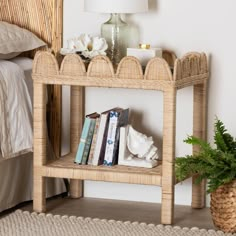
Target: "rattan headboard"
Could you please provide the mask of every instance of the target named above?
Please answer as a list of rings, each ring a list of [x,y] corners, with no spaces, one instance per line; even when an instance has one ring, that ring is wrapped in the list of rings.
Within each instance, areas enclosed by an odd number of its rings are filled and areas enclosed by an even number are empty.
[[[61,47],[62,41],[62,31],[63,9],[63,0],[0,0],[0,21],[6,21],[20,26],[29,30],[35,34],[47,43],[49,47],[53,49],[56,53]]]
[[[27,29],[31,31],[48,44],[48,47],[51,48],[54,53],[57,54],[62,45],[63,19],[63,0],[0,0],[0,21],[4,21],[15,24],[19,26]],[[50,93],[49,108],[51,111],[49,118],[49,135],[51,138],[52,144],[57,156],[60,154],[61,126],[61,88],[55,86],[50,88]],[[33,57],[34,52],[31,53]]]

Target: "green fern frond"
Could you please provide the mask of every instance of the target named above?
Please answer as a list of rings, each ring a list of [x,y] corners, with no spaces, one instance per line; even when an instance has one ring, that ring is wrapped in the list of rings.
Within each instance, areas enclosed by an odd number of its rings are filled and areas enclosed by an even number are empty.
[[[230,182],[236,178],[236,140],[230,135],[222,122],[218,118],[215,123],[215,134],[214,138],[215,140],[216,148],[212,148],[210,144],[203,140],[193,136],[189,136],[184,142],[193,145],[199,146],[199,153],[192,155],[188,155],[185,157],[177,158],[175,166],[176,172],[176,178],[181,181],[193,175],[199,175],[196,179],[196,183],[200,183],[204,179],[208,179],[208,187],[207,192],[209,193],[215,191],[218,187],[222,185]]]
[[[184,140],[185,143],[193,145],[199,146],[202,151],[207,152],[212,152],[213,150],[210,145],[210,144],[203,140],[194,136],[188,136],[188,138]]]
[[[227,134],[227,130],[224,125],[223,122],[218,119],[217,118],[215,125],[215,135],[214,137],[215,143],[218,149],[224,152],[229,151],[235,151],[236,153],[236,142],[234,138],[228,133]]]

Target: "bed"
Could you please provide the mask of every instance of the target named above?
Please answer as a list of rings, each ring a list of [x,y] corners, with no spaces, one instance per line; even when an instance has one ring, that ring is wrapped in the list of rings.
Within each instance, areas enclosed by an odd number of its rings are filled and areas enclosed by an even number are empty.
[[[14,24],[26,29],[32,32],[45,42],[46,42],[49,49],[59,56],[58,52],[61,47],[62,39],[62,28],[63,0],[0,0],[0,20]],[[32,177],[33,167],[33,152],[27,152],[25,153],[21,153],[11,158],[3,158],[1,153],[0,157],[0,212],[4,210],[12,207],[22,202],[27,201],[32,199],[32,186],[33,181]],[[61,111],[61,107],[59,106],[61,99],[61,87],[48,87],[48,108],[50,116],[48,116],[48,125],[50,144],[48,150],[50,158],[55,158],[60,156],[60,143],[61,137],[60,133]],[[33,99],[33,85],[31,76],[32,60],[35,54],[36,50],[22,54],[20,57],[12,59],[11,62],[16,64],[24,71],[26,83],[30,98]],[[66,191],[64,183],[62,179],[48,179],[47,184],[47,197],[59,194]],[[46,50],[45,46],[42,50]]]

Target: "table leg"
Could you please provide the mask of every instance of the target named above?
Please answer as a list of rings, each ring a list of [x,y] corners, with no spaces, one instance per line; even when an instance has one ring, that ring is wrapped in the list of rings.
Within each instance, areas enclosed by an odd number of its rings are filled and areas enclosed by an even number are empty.
[[[164,106],[163,129],[163,149],[162,172],[162,197],[161,220],[161,224],[172,224],[174,216],[174,198],[175,176],[174,166],[175,162],[175,147],[176,125],[176,88],[172,88],[169,90],[164,92]]]

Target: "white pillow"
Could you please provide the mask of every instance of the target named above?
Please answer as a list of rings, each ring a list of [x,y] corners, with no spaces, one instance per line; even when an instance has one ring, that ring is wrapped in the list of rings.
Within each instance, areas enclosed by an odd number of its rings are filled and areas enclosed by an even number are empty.
[[[14,58],[21,54],[21,52],[12,52],[14,53],[2,54],[0,52],[0,59],[2,59],[6,60]]]
[[[35,35],[31,32],[27,30],[6,22],[0,21],[0,59],[10,59],[23,52],[35,49],[46,45],[46,43],[41,40]]]

